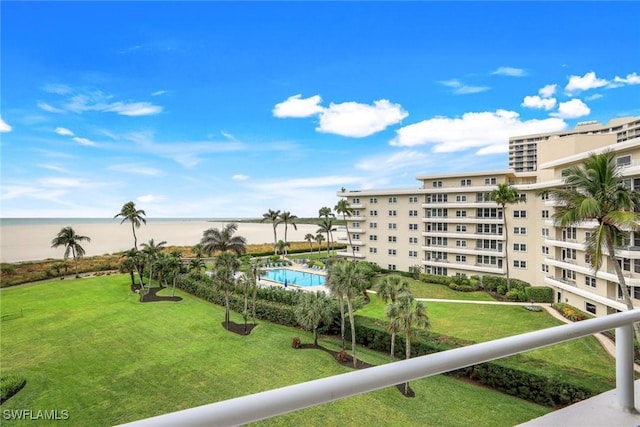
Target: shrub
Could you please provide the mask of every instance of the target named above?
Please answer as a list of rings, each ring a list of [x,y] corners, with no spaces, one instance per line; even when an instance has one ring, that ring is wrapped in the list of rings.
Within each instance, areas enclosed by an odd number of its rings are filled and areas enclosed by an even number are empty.
[[[422,273],[419,278],[421,282],[436,284],[447,285],[451,282],[451,278],[447,276],[436,275],[424,273]]]
[[[506,292],[506,298],[510,301],[524,302],[526,300],[526,296],[525,293],[519,290],[515,289],[511,289],[511,290]]]
[[[0,404],[4,402],[14,395],[23,388],[26,383],[25,379],[19,376],[15,375],[4,375],[0,377]]]
[[[348,355],[347,351],[343,349],[344,350],[342,350],[336,354],[336,357],[337,361],[341,363],[345,363],[348,359]]]
[[[537,287],[527,287],[525,290],[526,300],[541,303],[553,303],[553,289],[549,287],[543,286]]]
[[[564,303],[556,303],[551,306],[556,309],[562,316],[572,321],[580,321],[584,320],[588,318],[592,318],[593,316],[586,313],[568,304]]]
[[[498,285],[495,291],[500,295],[505,295],[507,290],[506,285]]]
[[[300,347],[301,343],[301,341],[299,337],[294,337],[292,341],[292,348],[297,349]]]

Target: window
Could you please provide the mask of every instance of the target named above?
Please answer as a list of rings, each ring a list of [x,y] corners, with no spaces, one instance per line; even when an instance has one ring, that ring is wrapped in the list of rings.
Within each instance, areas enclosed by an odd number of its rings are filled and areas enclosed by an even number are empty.
[[[466,263],[467,260],[465,255],[456,255],[456,262],[465,263]]]
[[[465,240],[456,240],[456,247],[467,247],[467,241]]]
[[[353,228],[359,229],[360,227],[360,223],[358,222],[354,222],[352,225]]]
[[[549,235],[549,229],[547,228],[543,228],[542,227],[541,234],[544,237],[548,237]]]
[[[631,260],[628,258],[623,258],[621,259],[617,258],[616,260],[621,267],[623,271],[631,272]]]
[[[478,255],[480,256],[476,256],[476,263],[480,265],[484,265],[497,266],[498,268],[502,268],[502,259],[499,258],[494,256],[486,256]]]
[[[616,161],[618,167],[623,167],[630,166],[631,164],[631,156],[629,155],[625,155],[627,156],[622,156],[617,158]]]
[[[388,200],[389,203],[397,203],[397,198],[395,197],[389,197]]]
[[[418,211],[416,210],[410,210],[409,212],[409,216],[412,217],[418,217]]]
[[[438,188],[442,187],[442,181],[432,181],[432,185],[434,188]]]
[[[427,209],[427,217],[447,217],[448,215],[448,209],[446,208],[430,208],[432,209]]]
[[[369,201],[370,203],[371,204],[376,204],[377,202],[377,198],[373,197],[372,198],[371,197]]]
[[[595,304],[589,303],[590,302],[585,302],[585,310],[590,313],[595,315],[596,313],[596,308]]]
[[[493,201],[491,199],[490,192],[479,192],[481,193],[476,193],[476,202],[489,202]]]
[[[393,230],[397,229],[397,224],[395,223],[389,223],[388,225],[388,229],[392,229]]]
[[[545,264],[542,264],[542,272],[547,273],[549,273],[549,266]]]
[[[465,195],[457,195],[456,198],[456,202],[466,202],[467,200],[467,196]]]
[[[476,227],[476,233],[479,234],[483,234],[502,235],[502,233],[503,229],[501,225],[493,224],[478,224]]]
[[[354,210],[352,214],[353,217],[360,217],[361,214],[359,210]]]
[[[426,231],[448,231],[448,227],[447,223],[430,223],[432,224],[428,224],[428,230]]]
[[[514,243],[513,246],[513,250],[517,252],[525,252],[526,250],[526,244],[522,243]]]
[[[513,217],[516,218],[527,218],[527,211],[525,210],[516,210],[512,213],[514,214]]]
[[[640,273],[640,259],[634,259],[634,272],[636,273]]]
[[[388,255],[394,255],[395,257],[396,253],[396,249],[388,249]]]
[[[525,227],[514,227],[513,232],[514,235],[526,235],[527,233],[527,228]]]
[[[542,217],[543,219],[548,218],[549,218],[549,211],[547,210],[542,210]]]
[[[388,270],[396,270],[396,265],[394,264],[388,264]]]
[[[577,258],[577,250],[575,249],[567,248],[563,248],[562,251],[562,261],[569,262],[575,261]]]
[[[418,229],[418,224],[409,224],[409,230],[412,230],[417,231]]]
[[[432,274],[436,275],[447,276],[448,275],[446,267],[426,266],[425,270],[427,274]]]
[[[416,258],[418,257],[418,251],[411,251],[410,249],[409,253],[409,257]]]
[[[546,201],[549,200],[549,193],[545,192],[541,194],[541,197],[540,195],[542,201]]]
[[[369,235],[369,240],[372,241],[377,241],[377,235]]]
[[[369,253],[376,254],[377,252],[377,248],[373,247],[370,247],[369,249]]]
[[[360,204],[360,199],[358,198],[353,198],[352,200],[352,204]]]
[[[416,237],[409,237],[409,243],[412,244],[417,244],[418,242],[418,238]]]
[[[360,252],[360,247],[358,246],[354,246],[352,247],[353,251],[354,252]]]
[[[395,243],[397,241],[397,237],[395,236],[388,236],[388,242]]]
[[[471,186],[471,179],[463,179],[460,181],[460,185],[464,187],[469,186]]]
[[[467,211],[465,210],[456,210],[456,217],[466,217],[467,215]]]
[[[502,242],[499,242],[495,240],[483,239],[477,239],[476,242],[476,249],[480,249],[495,250],[502,251]]]
[[[513,263],[514,268],[518,268],[525,269],[526,267],[526,261],[520,260],[514,260]]]
[[[562,230],[562,237],[563,241],[575,241],[577,237],[577,228],[573,227],[569,227]]]
[[[498,219],[503,217],[503,213],[501,209],[495,208],[480,208],[476,209],[476,216],[479,218],[498,218]]]
[[[375,222],[373,222],[369,224],[370,228],[375,229],[377,228],[377,223]]]
[[[418,197],[416,196],[409,196],[409,203],[418,203]]]
[[[448,195],[446,194],[430,194],[428,195],[427,196],[427,203],[444,203],[448,201]]]
[[[389,210],[388,212],[389,216],[397,216],[397,211],[395,210]]]
[[[360,235],[358,234],[352,234],[352,239],[357,241],[360,240]]]
[[[492,178],[485,178],[484,183],[485,181],[485,185],[496,185],[497,183],[497,179],[494,177],[490,177]]]
[[[467,230],[467,226],[465,225],[456,225],[456,232],[466,232]]]
[[[596,278],[591,276],[585,276],[585,285],[589,287],[596,288]]]
[[[525,193],[521,193],[517,196],[519,196],[519,200],[524,203],[526,203],[527,199],[527,194]]]
[[[542,246],[542,254],[547,255],[549,254],[549,247],[545,246]]]
[[[370,210],[369,215],[374,217],[377,216],[377,210]]]

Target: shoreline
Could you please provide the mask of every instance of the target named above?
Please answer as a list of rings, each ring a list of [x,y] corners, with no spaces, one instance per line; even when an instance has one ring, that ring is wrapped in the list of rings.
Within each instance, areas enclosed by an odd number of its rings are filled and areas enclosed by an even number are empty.
[[[51,242],[62,227],[71,226],[77,234],[90,237],[90,242],[81,242],[81,246],[85,249],[85,256],[105,255],[130,249],[134,244],[131,224],[126,222],[120,225],[120,221],[106,222],[90,222],[86,219],[78,218],[69,218],[65,224],[60,223],[29,225],[3,225],[0,221],[0,261],[4,263],[13,263],[29,261],[40,261],[48,259],[63,259],[64,247],[51,248]],[[136,230],[138,247],[153,238],[155,242],[166,241],[166,246],[192,246],[199,243],[204,231],[210,228],[219,228],[231,222],[235,222],[239,227],[234,235],[245,237],[248,244],[273,244],[273,226],[269,223],[247,222],[178,219],[174,220],[149,221]],[[290,225],[287,231],[287,241],[304,241],[304,237],[308,232],[315,236],[318,226],[313,224],[297,224],[297,231]],[[278,240],[284,239],[284,226],[280,224],[277,228]],[[341,233],[334,233],[335,237]]]

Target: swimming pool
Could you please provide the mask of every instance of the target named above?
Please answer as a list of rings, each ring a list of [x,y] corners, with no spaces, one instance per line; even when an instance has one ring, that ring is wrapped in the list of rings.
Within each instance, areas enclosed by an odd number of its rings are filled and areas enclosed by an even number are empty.
[[[288,269],[274,269],[272,270],[267,270],[264,278],[284,284],[299,286],[303,287],[316,286],[320,286],[325,284],[325,276],[308,272],[304,272]]]

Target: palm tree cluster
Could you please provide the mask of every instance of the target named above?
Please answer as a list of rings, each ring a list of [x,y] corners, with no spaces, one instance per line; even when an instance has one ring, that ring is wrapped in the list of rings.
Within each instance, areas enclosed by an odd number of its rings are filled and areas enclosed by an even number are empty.
[[[289,247],[289,243],[287,237],[288,226],[292,225],[295,230],[297,230],[297,225],[295,221],[299,218],[288,211],[273,210],[269,209],[265,214],[264,212],[261,222],[271,222],[273,227],[274,239],[274,254],[282,253],[283,257],[287,255],[287,248]],[[278,240],[277,235],[277,227],[280,223],[285,225],[284,240]]]

